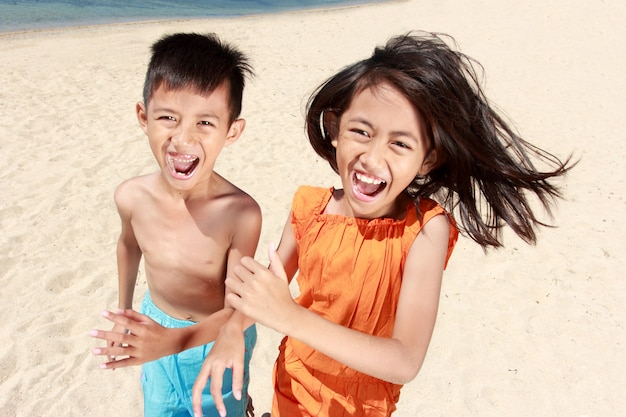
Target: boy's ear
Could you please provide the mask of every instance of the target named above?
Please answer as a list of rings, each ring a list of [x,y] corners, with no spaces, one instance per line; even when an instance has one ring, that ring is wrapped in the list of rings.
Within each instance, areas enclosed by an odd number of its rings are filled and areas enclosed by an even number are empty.
[[[335,113],[329,111],[325,111],[322,116],[322,127],[324,130],[324,134],[330,136],[331,140],[331,144],[336,148],[337,146],[337,142],[339,127],[339,119]]]
[[[435,168],[437,167],[438,163],[437,152],[435,149],[431,149],[425,157],[422,163],[422,165],[418,173],[420,175],[426,175]]]
[[[136,107],[136,113],[139,125],[144,132],[146,135],[147,133],[147,115],[146,108],[143,102],[137,102]]]
[[[232,122],[227,133],[226,141],[224,146],[228,146],[232,144],[237,141],[242,134],[245,128],[246,124],[245,119],[237,119]]]

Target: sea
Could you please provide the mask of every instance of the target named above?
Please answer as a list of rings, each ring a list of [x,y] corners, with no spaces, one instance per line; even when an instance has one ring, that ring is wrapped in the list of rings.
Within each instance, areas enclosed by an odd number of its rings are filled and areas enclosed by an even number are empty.
[[[36,0],[17,1],[7,0],[0,0],[0,32],[50,29],[75,26],[167,19],[221,17],[230,17],[278,12],[342,6],[359,5],[381,1],[353,0],[170,0],[68,0],[64,1]]]

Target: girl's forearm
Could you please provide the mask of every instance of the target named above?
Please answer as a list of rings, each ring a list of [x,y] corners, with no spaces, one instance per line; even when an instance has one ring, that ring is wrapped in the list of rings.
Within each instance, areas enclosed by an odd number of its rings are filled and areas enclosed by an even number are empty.
[[[334,323],[300,306],[297,311],[286,324],[284,331],[287,335],[302,342],[345,365],[358,371],[383,380],[398,384],[404,384],[412,380],[419,370],[425,355],[416,355],[398,339],[373,336]]]

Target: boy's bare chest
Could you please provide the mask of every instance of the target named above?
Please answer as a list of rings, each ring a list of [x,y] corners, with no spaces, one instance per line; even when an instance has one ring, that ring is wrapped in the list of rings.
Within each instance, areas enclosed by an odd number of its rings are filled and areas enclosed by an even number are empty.
[[[191,213],[183,211],[156,209],[133,217],[133,225],[138,243],[142,250],[145,262],[153,268],[163,271],[176,271],[180,274],[199,277],[206,276],[210,277],[215,275],[222,276],[225,268],[225,260],[230,244],[232,232],[229,223],[205,210],[201,212]]]

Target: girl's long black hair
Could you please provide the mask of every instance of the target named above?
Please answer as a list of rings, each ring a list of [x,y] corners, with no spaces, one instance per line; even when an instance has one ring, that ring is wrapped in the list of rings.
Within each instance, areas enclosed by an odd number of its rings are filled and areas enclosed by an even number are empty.
[[[337,172],[335,149],[330,142],[332,130],[325,122],[325,113],[334,113],[338,120],[357,93],[371,87],[386,84],[393,86],[407,98],[428,124],[432,151],[436,152],[436,167],[424,177],[417,177],[406,191],[415,199],[430,197],[436,200],[454,215],[463,232],[485,248],[501,246],[502,228],[508,224],[525,242],[536,242],[536,228],[543,224],[533,212],[534,196],[548,213],[555,200],[561,196],[559,188],[552,182],[553,178],[563,175],[574,165],[569,157],[563,162],[553,155],[523,140],[489,104],[480,85],[476,68],[483,69],[478,63],[468,56],[451,48],[444,39],[455,45],[454,40],[446,35],[419,32],[394,37],[383,47],[377,47],[370,57],[345,68],[322,84],[312,95],[307,106],[306,129],[309,140],[316,152],[330,163],[331,167]],[[534,164],[540,164],[542,171]]]

